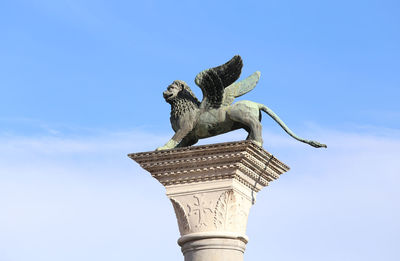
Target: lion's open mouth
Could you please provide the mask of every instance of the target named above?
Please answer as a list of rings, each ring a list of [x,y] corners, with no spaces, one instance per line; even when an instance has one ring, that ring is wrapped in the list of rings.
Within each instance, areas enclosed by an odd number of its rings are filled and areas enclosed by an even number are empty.
[[[168,100],[170,98],[174,95],[172,94],[166,94],[164,93],[163,95],[164,99]]]

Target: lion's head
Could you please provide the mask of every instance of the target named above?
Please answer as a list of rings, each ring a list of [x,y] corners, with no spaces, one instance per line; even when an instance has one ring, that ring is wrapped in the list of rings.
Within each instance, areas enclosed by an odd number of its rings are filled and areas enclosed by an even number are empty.
[[[163,96],[166,101],[169,102],[173,100],[177,97],[178,97],[179,93],[184,87],[186,84],[182,81],[177,80],[175,81],[167,87],[167,89],[163,92]]]
[[[201,104],[200,103],[188,85],[183,81],[179,80],[175,80],[174,82],[167,87],[167,89],[163,92],[163,96],[166,101],[166,102],[171,103],[180,98],[180,99],[184,99],[193,102],[197,105]]]
[[[199,108],[200,104],[199,100],[196,97],[187,84],[183,81],[179,80],[175,80],[172,84],[171,83],[163,93],[164,98],[171,106],[171,116],[177,118],[185,112],[194,110]]]

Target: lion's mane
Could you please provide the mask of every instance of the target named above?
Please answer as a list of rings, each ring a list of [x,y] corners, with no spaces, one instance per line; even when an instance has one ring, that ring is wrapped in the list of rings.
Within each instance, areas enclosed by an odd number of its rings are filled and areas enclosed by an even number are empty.
[[[200,101],[196,98],[194,94],[190,88],[185,82],[180,80],[177,80],[172,83],[179,86],[183,86],[181,90],[175,98],[171,100],[170,105],[171,103],[171,117],[173,117],[177,118],[183,114],[188,111],[194,110],[199,108],[200,104]]]

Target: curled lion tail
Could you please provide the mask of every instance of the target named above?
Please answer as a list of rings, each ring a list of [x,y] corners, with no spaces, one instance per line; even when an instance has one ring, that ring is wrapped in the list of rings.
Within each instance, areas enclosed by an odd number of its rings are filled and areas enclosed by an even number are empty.
[[[263,111],[267,114],[281,126],[284,131],[290,135],[290,136],[299,141],[310,145],[314,147],[318,148],[322,147],[327,148],[327,145],[323,144],[320,143],[316,141],[308,140],[298,137],[279,117],[269,108],[265,105],[261,104],[259,104],[259,109]]]

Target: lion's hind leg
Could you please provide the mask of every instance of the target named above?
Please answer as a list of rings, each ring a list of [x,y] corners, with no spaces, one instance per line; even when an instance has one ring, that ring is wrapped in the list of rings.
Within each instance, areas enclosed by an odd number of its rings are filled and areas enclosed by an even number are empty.
[[[262,146],[263,142],[262,137],[262,126],[259,120],[260,113],[258,108],[253,102],[243,101],[235,104],[232,107],[228,112],[228,116],[232,121],[237,122],[244,125],[244,129],[248,132],[247,140],[252,140],[258,144],[258,145]]]

